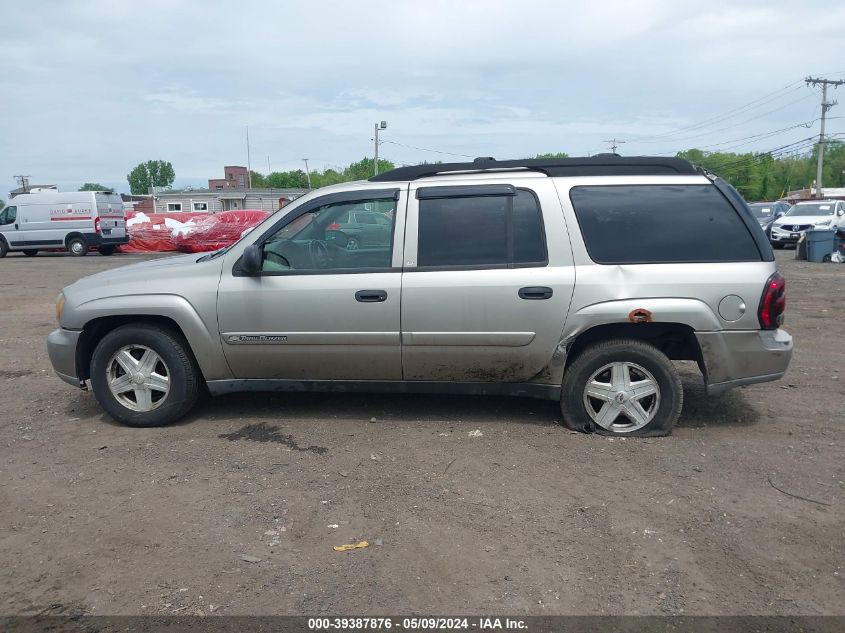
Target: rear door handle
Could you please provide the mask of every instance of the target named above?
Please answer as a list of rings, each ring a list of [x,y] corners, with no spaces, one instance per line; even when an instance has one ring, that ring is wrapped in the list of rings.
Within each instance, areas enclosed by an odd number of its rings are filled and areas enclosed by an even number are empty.
[[[359,302],[384,302],[387,298],[387,292],[383,290],[360,290],[355,293],[355,299]]]
[[[543,300],[551,298],[553,295],[553,288],[537,286],[535,287],[524,287],[519,290],[518,294],[520,298],[527,300]]]

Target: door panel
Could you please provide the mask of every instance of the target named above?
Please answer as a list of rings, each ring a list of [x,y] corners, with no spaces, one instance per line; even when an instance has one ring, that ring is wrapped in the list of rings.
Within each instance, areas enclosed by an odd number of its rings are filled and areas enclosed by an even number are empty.
[[[250,242],[264,247],[263,275],[241,277],[236,266],[247,244],[238,244],[225,258],[218,294],[218,322],[224,354],[236,378],[324,380],[397,380],[402,378],[400,330],[401,271],[406,195],[395,189],[328,194],[291,207],[278,224],[266,230],[260,228]],[[367,195],[394,207],[393,250],[389,239],[377,249],[346,250],[337,235],[338,221],[353,208],[367,203]]]
[[[443,380],[507,382],[544,381],[542,374],[559,343],[574,287],[574,270],[569,242],[559,200],[551,182],[544,177],[515,179],[502,184],[512,185],[520,197],[513,200],[525,200],[520,191],[529,191],[544,212],[541,228],[545,226],[547,263],[492,267],[497,248],[506,249],[506,241],[513,232],[524,236],[523,245],[537,239],[537,231],[512,220],[510,231],[506,215],[484,216],[484,204],[457,206],[453,215],[437,211],[452,224],[444,228],[445,236],[432,251],[420,253],[420,204],[412,184],[409,197],[402,304],[403,375],[408,380]],[[430,219],[422,229],[423,240],[436,241]],[[466,248],[466,257],[482,263],[472,266],[455,265]],[[418,266],[418,260],[435,265],[438,259],[451,262],[447,267]],[[515,243],[510,252],[511,262],[518,260],[520,249]],[[504,232],[500,244],[492,233],[496,231]],[[476,183],[485,186],[492,184],[489,178]],[[516,219],[515,206],[508,212]],[[479,234],[471,233],[476,224]]]
[[[399,327],[401,272],[352,274],[246,277],[227,276],[224,271],[218,298],[218,319],[224,353],[236,378],[319,379],[362,379],[385,380],[401,378]],[[386,300],[378,302],[363,302],[356,300],[355,293],[363,289],[378,289],[386,291]]]

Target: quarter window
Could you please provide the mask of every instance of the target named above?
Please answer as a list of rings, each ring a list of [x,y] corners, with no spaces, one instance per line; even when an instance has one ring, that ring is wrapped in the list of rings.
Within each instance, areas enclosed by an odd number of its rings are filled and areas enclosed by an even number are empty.
[[[492,267],[545,265],[547,258],[543,227],[538,203],[533,194],[525,190],[517,190],[515,195],[508,195],[423,199],[419,201],[418,254],[418,266],[453,266]]]
[[[761,261],[761,255],[749,230],[735,209],[714,185],[637,185],[633,186],[583,186],[571,188],[570,196],[589,255],[593,261],[604,264],[696,262]]]

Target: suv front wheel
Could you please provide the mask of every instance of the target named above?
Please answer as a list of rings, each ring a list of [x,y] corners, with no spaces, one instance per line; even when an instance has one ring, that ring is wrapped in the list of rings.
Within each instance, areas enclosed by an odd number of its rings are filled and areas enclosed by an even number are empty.
[[[667,356],[654,346],[635,339],[618,339],[598,343],[588,348],[575,359],[564,375],[561,404],[565,425],[574,430],[612,435],[635,436],[656,436],[669,434],[680,414],[683,398],[682,384],[677,371]]]
[[[149,324],[129,324],[109,332],[96,347],[91,361],[91,382],[94,394],[101,406],[116,420],[133,427],[154,427],[172,423],[187,413],[197,401],[201,377],[197,367],[181,336],[171,329]]]

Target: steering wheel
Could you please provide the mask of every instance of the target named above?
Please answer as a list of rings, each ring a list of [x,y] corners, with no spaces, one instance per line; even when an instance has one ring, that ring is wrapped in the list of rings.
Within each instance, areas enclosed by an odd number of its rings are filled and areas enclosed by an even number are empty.
[[[308,251],[313,267],[317,269],[323,269],[329,267],[330,263],[330,258],[328,248],[325,242],[317,239],[309,241],[308,246]]]
[[[288,259],[282,255],[273,251],[265,250],[264,252],[264,256],[267,260],[276,264],[282,265],[288,268],[292,268],[292,267]]]

